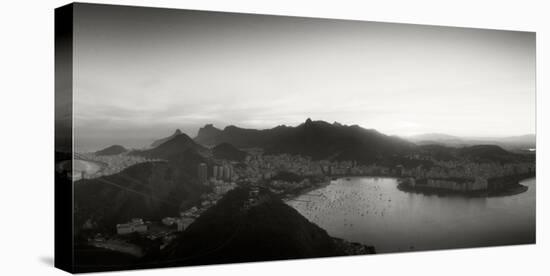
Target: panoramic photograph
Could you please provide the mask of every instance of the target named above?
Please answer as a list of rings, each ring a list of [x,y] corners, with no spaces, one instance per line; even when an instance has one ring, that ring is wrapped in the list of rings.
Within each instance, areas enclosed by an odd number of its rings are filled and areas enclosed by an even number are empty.
[[[80,272],[250,262],[528,244],[536,243],[536,138],[535,33],[529,32],[233,13],[86,4],[74,4],[72,70],[72,98],[55,104],[71,106],[71,114],[56,114],[56,120],[72,122],[72,154],[58,148],[56,169],[56,177],[69,179],[73,189],[73,233],[75,269]]]

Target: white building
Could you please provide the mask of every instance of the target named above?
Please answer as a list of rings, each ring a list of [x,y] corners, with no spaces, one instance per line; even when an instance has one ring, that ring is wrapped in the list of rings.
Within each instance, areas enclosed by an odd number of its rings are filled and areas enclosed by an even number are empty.
[[[142,219],[133,219],[130,222],[116,225],[117,229],[117,234],[128,234],[136,232],[140,233],[145,232],[149,229],[148,228],[146,224],[144,223]]]
[[[176,220],[177,227],[177,231],[184,231],[190,224],[194,222],[194,220],[193,218],[185,217],[181,217]]]

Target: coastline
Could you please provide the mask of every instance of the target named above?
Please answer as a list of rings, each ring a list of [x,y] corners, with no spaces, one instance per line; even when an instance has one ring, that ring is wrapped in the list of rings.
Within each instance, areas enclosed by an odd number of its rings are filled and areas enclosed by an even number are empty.
[[[310,192],[327,186],[331,184],[332,180],[328,179],[330,180],[323,181],[313,184],[310,186],[290,192],[282,194],[281,195],[281,199],[285,202],[294,200],[299,197]]]
[[[376,250],[375,246],[369,245],[364,244],[356,242],[352,242],[341,238],[330,236],[336,246],[346,253],[344,256],[376,254]],[[309,187],[304,188],[290,193],[284,194],[282,198],[281,198],[283,202],[291,207],[287,202],[292,201],[301,196],[310,192],[327,186],[332,183],[333,179],[329,178],[328,180],[319,182]],[[338,179],[347,177],[345,176],[336,178]]]
[[[290,192],[281,194],[280,196],[284,202],[289,201],[315,190],[326,187],[332,183],[332,181],[335,181],[339,179],[356,178],[368,177],[373,178],[390,178],[399,179],[399,177],[391,175],[341,175],[335,176],[328,178],[328,180],[322,181],[307,187]]]
[[[331,237],[336,246],[346,253],[347,254],[343,256],[363,255],[376,254],[376,251],[374,246],[365,245],[357,242],[351,242],[341,238]]]

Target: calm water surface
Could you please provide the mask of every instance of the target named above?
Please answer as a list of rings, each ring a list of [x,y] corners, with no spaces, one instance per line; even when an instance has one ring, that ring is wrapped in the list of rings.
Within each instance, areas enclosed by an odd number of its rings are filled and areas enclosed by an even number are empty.
[[[523,181],[522,184],[529,187],[527,192],[511,196],[484,198],[472,198],[460,196],[445,196],[427,195],[403,192],[397,189],[397,180],[393,178],[356,177],[333,180],[330,185],[307,193],[287,203],[293,207],[310,220],[326,230],[332,236],[376,246],[377,252],[394,252],[502,245],[535,243],[535,199],[536,187],[534,178]]]

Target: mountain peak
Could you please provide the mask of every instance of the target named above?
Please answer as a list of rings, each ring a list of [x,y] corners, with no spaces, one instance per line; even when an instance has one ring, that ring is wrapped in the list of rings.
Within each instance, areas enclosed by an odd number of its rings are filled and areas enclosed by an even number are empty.
[[[95,154],[100,156],[107,155],[117,155],[128,151],[127,149],[120,145],[113,145],[95,152]]]
[[[283,153],[308,156],[316,160],[322,159],[343,160],[354,160],[364,163],[373,163],[382,156],[387,156],[397,153],[408,152],[414,150],[415,144],[396,137],[391,137],[370,129],[365,129],[358,126],[349,126],[338,123],[331,123],[321,120],[314,120],[307,118],[305,122],[295,127],[277,127],[270,129],[247,129],[228,125],[224,130],[217,130],[209,132],[202,127],[195,141],[203,145],[213,146],[226,142],[237,148],[261,148],[268,154],[278,154]]]
[[[134,151],[133,154],[151,158],[156,158],[168,160],[170,159],[177,158],[184,153],[195,152],[199,154],[203,153],[205,150],[203,147],[195,143],[189,136],[182,132],[181,134],[173,136],[159,145],[153,148],[148,150],[138,151]]]
[[[173,136],[174,139],[184,140],[188,141],[186,140],[192,140],[188,135],[184,133],[181,133]]]
[[[180,129],[176,129],[174,133],[171,135],[167,137],[156,140],[149,146],[152,148],[153,148],[157,147],[162,144],[170,140],[179,135],[183,134],[183,133]]]
[[[215,125],[212,124],[206,124],[205,126],[200,128],[196,137],[195,136],[195,141],[196,141],[203,144],[216,144],[213,142],[216,138],[223,131],[213,126]]]

